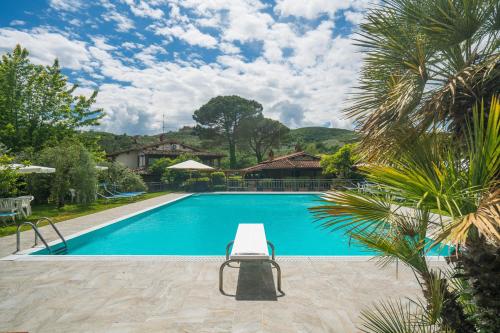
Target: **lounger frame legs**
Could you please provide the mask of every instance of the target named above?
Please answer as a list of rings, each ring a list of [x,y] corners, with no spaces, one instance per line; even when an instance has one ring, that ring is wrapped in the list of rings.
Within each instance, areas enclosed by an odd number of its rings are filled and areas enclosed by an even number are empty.
[[[255,260],[245,260],[229,259],[224,262],[220,267],[219,272],[219,289],[222,294],[226,294],[225,293],[223,289],[223,274],[224,268],[228,265],[233,262],[237,262],[239,263],[243,261],[254,262],[258,261],[260,262],[269,263],[275,267],[277,271],[277,290],[283,295],[285,294],[282,290],[282,277],[281,269],[279,265],[274,259],[274,246],[273,248],[273,259]]]
[[[275,248],[273,244],[274,243],[272,243],[269,241],[267,241],[267,244],[271,247],[272,255],[272,259],[274,262],[275,258]]]
[[[229,260],[229,254],[232,244],[233,246],[234,241],[232,241],[228,243],[226,247],[226,261]]]

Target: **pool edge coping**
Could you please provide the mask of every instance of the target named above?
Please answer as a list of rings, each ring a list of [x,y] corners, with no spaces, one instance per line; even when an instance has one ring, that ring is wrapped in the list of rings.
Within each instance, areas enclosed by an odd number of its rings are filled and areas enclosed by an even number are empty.
[[[225,260],[225,256],[215,255],[211,256],[167,255],[37,255],[35,256],[13,254],[0,259],[0,261],[102,261],[133,262],[137,261],[144,262],[150,261],[169,262],[221,262]],[[277,255],[276,260],[280,262],[325,261],[358,262],[365,262],[378,259],[380,257],[368,255],[364,256],[359,255],[349,256],[317,256],[311,255],[299,256]],[[426,256],[427,262],[445,262],[444,256]]]

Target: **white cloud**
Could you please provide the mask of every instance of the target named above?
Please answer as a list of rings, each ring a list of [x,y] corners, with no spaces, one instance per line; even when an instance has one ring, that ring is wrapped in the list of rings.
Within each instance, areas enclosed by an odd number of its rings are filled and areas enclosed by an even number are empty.
[[[294,54],[291,58],[291,62],[299,69],[315,65],[323,60],[322,58],[329,50],[331,46],[332,36],[333,22],[329,21],[323,21],[316,29],[306,32],[303,36],[296,38],[295,43]]]
[[[88,51],[84,42],[70,39],[59,33],[50,32],[43,29],[35,29],[29,32],[3,28],[0,28],[0,50],[2,53],[11,51],[18,44],[28,49],[30,53],[30,57],[34,63],[39,64],[48,65],[52,64],[55,58],[59,58],[60,66],[74,70],[89,70],[90,60]]]
[[[327,14],[333,16],[339,10],[349,8],[353,1],[345,0],[309,0],[305,1],[287,0],[277,0],[277,3],[274,9],[275,12],[282,16],[291,16],[304,17],[308,19],[313,19],[322,14]]]
[[[22,20],[12,20],[9,25],[12,26],[22,26],[26,24],[26,22]]]
[[[76,19],[72,19],[67,22],[70,24],[75,26],[79,26],[78,27],[82,25],[82,22],[79,20],[75,18]]]
[[[220,28],[222,24],[222,18],[220,13],[216,12],[215,12],[205,17],[200,18],[195,21],[198,26],[216,28]]]
[[[169,27],[157,28],[155,32],[160,35],[167,36],[171,36],[176,37],[186,42],[191,45],[196,45],[208,48],[214,48],[217,43],[217,39],[212,36],[208,34],[203,33],[197,29],[194,25],[190,24],[184,27],[178,26]]]
[[[106,21],[114,21],[117,25],[117,30],[120,32],[127,32],[135,27],[134,22],[130,18],[123,14],[118,11],[115,5],[108,0],[101,0],[101,4],[107,11],[101,17]]]
[[[223,53],[228,54],[237,54],[241,52],[240,48],[231,43],[225,42],[219,44],[219,48]]]
[[[116,11],[112,11],[107,13],[102,16],[105,21],[112,21],[116,22],[117,26],[117,30],[121,32],[125,32],[133,28],[134,28],[134,23],[132,20]]]
[[[136,16],[143,17],[149,17],[154,19],[158,19],[162,18],[164,13],[161,9],[157,8],[152,8],[148,3],[148,2],[140,0],[141,1],[137,2],[134,0],[123,0],[125,3],[129,5],[130,9]]]
[[[323,125],[328,123],[350,127],[350,122],[341,119],[338,112],[342,107],[346,94],[354,83],[360,62],[360,57],[353,54],[355,50],[348,38],[338,38],[333,41],[319,64],[305,68],[300,72],[292,70],[287,62],[272,63],[260,58],[248,63],[240,55],[227,55],[219,57],[216,63],[195,66],[186,62],[181,65],[156,60],[144,62],[147,67],[142,69],[126,66],[103,50],[92,50],[94,57],[99,58],[103,75],[127,83],[101,86],[97,105],[112,112],[104,121],[102,128],[116,132],[128,131],[135,134],[148,132],[153,133],[160,131],[161,115],[166,112],[168,125],[176,127],[192,124],[192,112],[214,96],[235,94],[261,102],[265,108],[264,113],[268,116],[282,121],[291,126]]]
[[[269,113],[274,115],[278,117],[280,121],[289,127],[295,128],[303,125],[305,109],[299,104],[295,104],[287,100],[278,102],[269,108]]]
[[[91,36],[92,41],[93,41],[95,46],[100,49],[105,50],[114,50],[117,48],[107,43],[107,39],[105,37],[101,36]]]
[[[157,61],[156,56],[156,54],[165,54],[166,52],[164,48],[160,46],[156,45],[150,45],[134,55],[134,59],[135,58],[142,62],[142,64],[148,65],[150,66],[154,66]]]
[[[309,0],[305,1],[287,0],[277,0],[276,5],[274,9],[275,13],[285,17],[289,16],[302,17],[309,19],[314,19],[321,15],[328,15],[332,18],[339,10],[346,10],[350,8],[358,10],[364,10],[378,3],[380,0]]]
[[[247,7],[242,6],[233,8],[229,13],[229,26],[224,31],[224,39],[231,41],[237,40],[242,41],[261,40],[265,38],[268,32],[269,27],[274,21],[269,14],[258,12],[253,9],[247,11]]]
[[[75,12],[79,10],[84,7],[84,5],[83,1],[79,0],[49,0],[49,4],[53,9],[65,11]]]
[[[90,80],[88,80],[84,78],[78,78],[77,81],[78,85],[84,87],[90,87],[94,89],[97,87],[96,83]],[[86,94],[89,95],[91,94]]]
[[[104,106],[106,114],[103,120],[105,129],[117,133],[122,133],[137,134],[146,132],[152,128],[158,130],[159,126],[155,124],[155,109],[151,108],[152,92],[148,88],[125,87],[115,84],[105,84],[100,87],[98,95],[98,102],[97,107]]]
[[[138,43],[128,42],[124,42],[121,46],[126,49],[129,50],[135,49],[143,47],[144,46]]]
[[[363,23],[364,16],[363,12],[355,11],[346,11],[344,14],[346,20],[354,24],[359,25],[362,21]]]
[[[100,129],[120,133],[127,132],[131,134],[160,132],[162,113],[166,114],[169,129],[193,124],[192,113],[212,97],[235,94],[262,102],[266,116],[280,120],[292,127],[330,124],[334,126],[351,127],[350,121],[342,119],[340,111],[350,89],[355,83],[361,62],[361,56],[351,42],[351,35],[333,38],[336,27],[334,17],[342,9],[347,20],[354,22],[360,19],[365,1],[355,0],[328,1],[336,4],[321,3],[317,1],[295,1],[295,4],[282,0],[273,9],[257,0],[156,0],[147,2],[148,8],[141,4],[146,1],[121,0],[131,8],[128,14],[143,17],[149,28],[116,35],[102,33],[98,35],[81,37],[39,29],[24,31],[5,28],[0,30],[0,51],[11,50],[17,42],[28,48],[34,61],[38,63],[50,64],[56,56],[63,66],[76,72],[74,80],[84,86],[78,90],[87,92],[99,82],[99,93],[96,107],[102,107],[107,113]],[[101,0],[101,5],[107,10],[104,20],[118,23],[118,30],[125,31],[134,28],[134,22],[117,9],[124,9],[107,0]],[[213,60],[204,57],[204,52],[193,53],[193,48],[181,49],[171,47],[170,43],[175,37],[189,44],[209,49],[210,54],[222,53]],[[304,20],[296,20],[294,16],[308,18],[324,14],[329,15],[316,24],[304,24]],[[147,10],[164,9],[165,17]],[[98,17],[95,24],[104,24]],[[250,56],[247,50],[255,46]],[[272,12],[279,13],[280,17],[272,16]],[[143,19],[136,24],[142,25]]]

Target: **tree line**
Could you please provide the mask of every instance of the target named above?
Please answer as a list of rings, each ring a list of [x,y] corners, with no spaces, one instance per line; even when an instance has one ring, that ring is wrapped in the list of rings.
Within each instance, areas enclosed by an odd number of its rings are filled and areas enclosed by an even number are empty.
[[[22,194],[34,194],[36,202],[45,202],[51,200],[61,207],[70,199],[70,189],[75,189],[76,203],[88,204],[95,200],[97,183],[106,181],[120,183],[125,187],[141,190],[145,189],[144,183],[140,177],[124,167],[109,164],[109,173],[97,173],[96,163],[106,164],[105,153],[94,138],[83,135],[80,129],[91,126],[97,126],[104,115],[103,110],[92,106],[96,103],[97,90],[88,97],[76,94],[77,84],[69,84],[68,79],[62,72],[57,59],[49,66],[36,65],[30,62],[27,50],[18,45],[11,51],[1,56],[0,65],[0,196],[12,196]],[[21,177],[9,167],[14,162],[28,164],[37,164],[53,167],[57,170],[54,175],[29,175]]]

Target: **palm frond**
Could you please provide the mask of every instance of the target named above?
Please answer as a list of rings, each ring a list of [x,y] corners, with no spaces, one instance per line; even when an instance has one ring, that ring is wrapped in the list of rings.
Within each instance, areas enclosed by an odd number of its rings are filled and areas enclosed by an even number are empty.
[[[405,304],[400,300],[389,300],[387,301],[382,301],[374,305],[372,309],[366,309],[362,310],[360,317],[362,321],[360,328],[361,331],[367,333],[428,333],[447,332],[438,325],[432,325],[425,322],[425,307],[412,301]]]
[[[500,189],[497,189],[483,200],[476,212],[472,212],[455,220],[455,221],[444,227],[440,233],[436,238],[436,243],[446,241],[450,242],[457,245],[465,244],[469,236],[469,233],[474,226],[476,231],[491,243],[500,246]]]
[[[369,11],[361,28],[357,42],[365,56],[358,87],[352,97],[350,106],[345,109],[346,115],[354,119],[359,125],[365,147],[373,143],[384,152],[391,152],[392,146],[377,145],[394,129],[402,126],[417,129],[420,133],[436,126],[459,131],[465,130],[462,125],[469,116],[472,105],[497,93],[500,76],[500,29],[499,6],[495,1],[485,0],[452,1],[446,0],[384,0],[380,6],[375,6]],[[370,152],[379,152],[375,147]]]
[[[386,228],[391,218],[391,207],[389,200],[367,195],[352,191],[332,191],[324,194],[323,199],[325,204],[310,208],[317,219],[322,221],[322,226],[334,230],[344,229],[348,232],[356,230],[370,230],[374,231]]]

